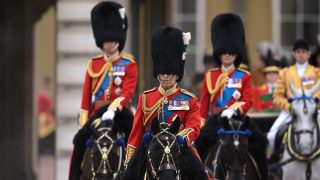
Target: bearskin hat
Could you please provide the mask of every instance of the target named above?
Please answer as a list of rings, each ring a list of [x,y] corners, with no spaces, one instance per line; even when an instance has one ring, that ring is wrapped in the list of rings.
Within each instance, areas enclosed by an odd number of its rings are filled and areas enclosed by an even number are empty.
[[[126,38],[126,34],[128,27],[127,17],[125,14],[125,10],[122,5],[115,2],[106,1],[102,1],[94,6],[91,12],[91,22],[94,36],[96,44],[99,48],[102,48],[104,42],[112,41],[116,41],[120,44],[118,48],[120,52],[123,50],[125,44]]]
[[[237,55],[235,62],[235,66],[239,66],[243,59],[245,55],[245,38],[244,27],[241,19],[238,15],[230,13],[225,14],[221,14],[215,17],[212,22],[211,27],[211,38],[213,49],[214,49],[213,54],[215,60],[217,64],[221,65],[222,64],[219,57],[222,53],[228,53]]]
[[[182,79],[184,72],[184,66],[185,62],[183,59],[184,48],[183,32],[179,29],[172,27],[166,26],[162,26],[164,27],[157,28],[153,33],[152,37],[151,50],[153,62],[153,75],[156,79],[159,74],[174,74],[179,76],[178,81]]]

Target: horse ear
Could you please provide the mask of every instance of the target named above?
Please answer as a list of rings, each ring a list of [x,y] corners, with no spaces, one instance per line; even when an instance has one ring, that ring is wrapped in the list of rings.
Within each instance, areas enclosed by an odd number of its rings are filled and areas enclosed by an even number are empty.
[[[176,116],[173,121],[170,127],[170,132],[173,134],[177,134],[180,128],[180,117],[178,116]]]
[[[160,132],[160,128],[158,118],[156,117],[152,120],[151,129],[151,130],[153,134],[154,135]]]
[[[313,96],[313,94],[319,90],[320,86],[320,81],[318,81],[311,89],[307,90],[305,91],[307,92],[305,92],[307,96]]]

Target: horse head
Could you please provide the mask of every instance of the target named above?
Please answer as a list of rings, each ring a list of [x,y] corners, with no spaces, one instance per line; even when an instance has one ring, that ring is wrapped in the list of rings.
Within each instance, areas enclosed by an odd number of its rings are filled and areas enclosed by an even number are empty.
[[[148,176],[154,179],[178,179],[180,176],[179,162],[180,154],[180,147],[177,141],[176,135],[180,128],[180,118],[177,116],[170,126],[166,123],[159,123],[157,118],[153,119],[151,126],[152,138],[148,149],[147,158],[147,168]]]
[[[244,180],[246,173],[246,159],[248,151],[248,137],[251,133],[251,131],[247,130],[248,123],[248,119],[240,115],[234,115],[230,120],[225,117],[219,119],[220,124],[223,128],[218,131],[218,135],[220,136],[220,141],[221,145],[220,150],[220,156],[224,163],[223,167],[225,179],[230,180]]]
[[[308,90],[300,89],[296,88],[293,84],[290,84],[290,88],[292,92],[293,96],[289,100],[291,103],[291,108],[293,117],[294,135],[294,139],[296,146],[298,152],[303,155],[307,155],[311,153],[314,149],[316,145],[315,139],[316,133],[317,121],[317,107],[318,99],[313,97],[314,93],[319,90],[320,86],[320,81],[318,81],[312,88]]]
[[[89,170],[90,168],[92,178],[101,179],[113,179],[117,177],[122,167],[122,163],[124,154],[124,150],[125,142],[121,134],[117,133],[113,130],[113,121],[103,121],[102,122],[100,118],[95,120],[92,124],[93,128],[92,129],[92,134],[90,139],[86,143],[89,149],[90,159],[88,164],[90,165]]]

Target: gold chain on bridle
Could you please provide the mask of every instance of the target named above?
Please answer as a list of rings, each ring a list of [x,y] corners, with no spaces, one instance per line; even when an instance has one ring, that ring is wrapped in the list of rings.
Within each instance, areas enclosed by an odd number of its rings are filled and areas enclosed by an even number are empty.
[[[111,168],[109,160],[109,155],[111,151],[114,146],[115,142],[114,141],[108,134],[110,132],[110,128],[101,128],[98,130],[103,132],[103,134],[95,141],[93,142],[97,145],[100,155],[101,153],[101,159],[99,165],[97,169],[94,168],[93,158],[93,154],[91,153],[92,164],[91,167],[92,179],[94,180],[96,177],[97,173],[108,174],[106,173],[110,172],[114,174]],[[105,142],[101,142],[101,141],[104,137],[105,138],[110,142],[110,146],[108,147],[106,147],[107,144]],[[119,163],[121,163],[121,157],[119,157]],[[104,147],[101,147],[101,144],[105,146]]]
[[[148,150],[148,155],[147,153],[148,161],[148,162],[151,168],[153,178],[157,178],[157,172],[164,170],[171,169],[175,171],[178,178],[180,177],[180,171],[177,167],[174,161],[174,159],[172,155],[171,150],[172,147],[176,141],[175,135],[174,135],[169,132],[168,131],[169,128],[164,128],[166,129],[162,129],[158,134],[157,133],[154,137],[163,149],[164,151],[159,164],[158,168],[155,168],[154,164],[150,155],[150,147]],[[166,144],[166,146],[160,141],[159,136],[165,133],[174,137],[174,140],[170,143],[168,137],[166,137],[167,146]],[[167,163],[163,165],[164,159],[168,160],[167,161]]]

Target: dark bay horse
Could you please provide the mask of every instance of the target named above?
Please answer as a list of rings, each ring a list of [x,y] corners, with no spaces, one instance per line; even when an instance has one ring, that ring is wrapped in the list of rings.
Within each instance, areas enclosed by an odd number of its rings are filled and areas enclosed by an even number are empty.
[[[80,179],[88,179],[92,180],[107,179],[119,179],[124,169],[123,163],[125,158],[125,149],[127,138],[126,134],[129,134],[131,130],[133,116],[130,110],[124,108],[121,113],[116,112],[114,119],[110,121],[101,121],[102,114],[107,111],[108,105],[106,105],[99,109],[95,115],[88,121],[91,121],[87,125],[89,130],[84,139],[85,139],[86,150],[83,157],[81,168],[82,171]]]
[[[85,179],[96,180],[119,179],[123,168],[123,164],[125,153],[124,145],[125,147],[125,142],[123,134],[114,132],[112,129],[113,125],[112,120],[104,124],[101,128],[101,126],[96,130],[93,131],[91,138],[87,140],[86,144],[88,148],[85,154],[83,162],[82,173],[80,179],[87,180]],[[93,122],[94,126],[97,126],[102,120],[98,119]]]
[[[255,161],[251,155],[248,150],[248,137],[253,133],[247,129],[248,125],[248,119],[241,116],[235,116],[230,119],[224,118],[219,119],[220,126],[222,127],[218,132],[219,137],[219,141],[213,146],[208,155],[205,161],[205,164],[209,171],[211,177],[215,179],[222,180],[256,180],[260,179],[259,172]]]
[[[204,167],[200,161],[195,156],[190,148],[178,142],[179,141],[176,135],[180,129],[180,119],[178,116],[171,125],[164,123],[159,123],[158,119],[156,118],[152,121],[151,128],[150,140],[145,140],[145,133],[144,139],[132,157],[124,174],[123,180],[138,180],[147,179],[151,180],[155,179],[160,180],[200,179],[207,179]]]

